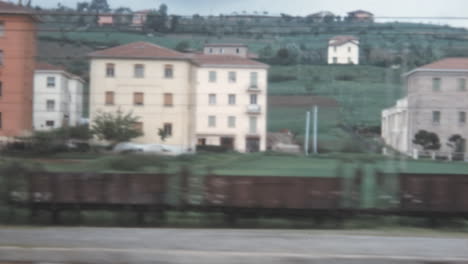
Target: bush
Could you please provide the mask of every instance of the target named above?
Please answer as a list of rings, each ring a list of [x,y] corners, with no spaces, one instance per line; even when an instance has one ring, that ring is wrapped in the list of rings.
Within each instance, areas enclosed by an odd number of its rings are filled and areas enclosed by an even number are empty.
[[[162,157],[154,155],[131,154],[129,155],[122,155],[110,161],[109,164],[112,169],[122,171],[136,171],[140,170],[144,167],[151,166],[155,166],[161,168],[161,169],[167,167],[167,165],[162,158]]]
[[[355,76],[348,74],[340,74],[335,77],[335,80],[346,81],[353,81],[355,80]]]
[[[197,145],[196,149],[199,151],[222,153],[228,152],[229,150],[228,148],[224,146],[206,145]]]
[[[297,77],[295,76],[280,74],[271,74],[270,76],[269,74],[268,81],[271,82],[283,82],[297,80]]]

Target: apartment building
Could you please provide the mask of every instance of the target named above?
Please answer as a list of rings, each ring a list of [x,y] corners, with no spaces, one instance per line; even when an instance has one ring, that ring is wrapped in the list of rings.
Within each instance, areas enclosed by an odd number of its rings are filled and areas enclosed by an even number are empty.
[[[336,36],[329,40],[328,49],[328,64],[354,64],[359,65],[359,41],[356,37],[352,36]]]
[[[134,140],[138,143],[157,144],[165,144],[184,151],[194,151],[197,145],[222,145],[242,152],[265,150],[266,134],[266,121],[267,65],[239,56],[201,54],[185,54],[150,43],[137,42],[91,53],[90,110],[91,122],[100,111],[118,111],[131,112],[140,118],[137,126],[142,129],[143,136]],[[163,129],[169,136],[163,141],[157,132]]]
[[[38,19],[31,9],[5,2],[0,0],[0,139],[17,136],[27,135],[32,129],[32,121],[33,77],[35,65],[36,47],[36,34]]]
[[[446,58],[410,71],[404,75],[407,92],[407,96],[397,102],[394,107],[382,111],[382,137],[386,143],[401,152],[411,154],[414,149],[420,148],[412,143],[415,134],[420,130],[436,133],[440,139],[442,152],[449,152],[453,150],[446,144],[451,136],[457,134],[466,139],[468,135],[467,115],[468,109],[468,89],[467,85],[468,73],[468,58]],[[458,152],[466,152],[466,142],[462,143]]]
[[[84,81],[80,78],[67,72],[63,67],[56,66],[45,63],[37,63],[34,78],[34,100],[33,107],[34,111],[33,118],[33,122],[34,130],[48,130],[64,126],[75,126],[80,124],[83,112],[83,91]]]

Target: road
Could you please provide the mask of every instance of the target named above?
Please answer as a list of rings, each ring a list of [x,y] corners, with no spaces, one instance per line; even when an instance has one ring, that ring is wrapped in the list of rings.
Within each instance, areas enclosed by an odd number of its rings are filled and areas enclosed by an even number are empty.
[[[194,263],[206,264],[257,263],[279,264],[288,263],[299,264],[312,263],[351,264],[358,263],[379,264],[396,263],[400,264],[429,263],[439,264],[444,263],[468,263],[468,235],[434,235],[380,233],[368,231],[338,231],[277,230],[209,229],[150,229],[110,228],[13,228],[2,227],[0,231],[0,264],[4,261],[13,261],[59,263],[159,263],[167,264]]]

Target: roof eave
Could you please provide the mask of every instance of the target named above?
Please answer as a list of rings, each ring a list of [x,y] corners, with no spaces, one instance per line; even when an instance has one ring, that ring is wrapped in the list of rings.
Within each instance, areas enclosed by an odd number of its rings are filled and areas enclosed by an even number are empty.
[[[401,75],[404,77],[406,77],[413,74],[417,72],[468,72],[468,69],[432,69],[418,68],[408,72]]]
[[[268,65],[248,65],[230,64],[207,64],[194,62],[194,64],[200,67],[211,68],[242,68],[249,69],[253,68],[260,69],[268,69],[271,67]]]
[[[186,58],[180,57],[182,58],[172,57],[163,57],[165,56],[157,57],[153,56],[147,57],[149,56],[144,57],[136,56],[120,56],[100,55],[96,55],[88,54],[87,57],[91,59],[112,59],[137,60],[155,60],[153,59],[162,60],[190,60],[190,58]]]

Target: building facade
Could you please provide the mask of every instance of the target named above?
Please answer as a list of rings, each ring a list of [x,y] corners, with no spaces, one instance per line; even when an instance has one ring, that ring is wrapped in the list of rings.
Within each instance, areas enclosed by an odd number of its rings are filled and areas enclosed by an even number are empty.
[[[28,135],[32,129],[32,120],[33,110],[32,106],[33,92],[33,75],[35,67],[36,45],[36,33],[38,20],[31,9],[0,1],[0,139],[4,138]]]
[[[404,75],[407,92],[407,97],[398,101],[395,107],[385,109],[382,113],[382,136],[386,144],[403,153],[411,154],[414,149],[421,148],[412,142],[416,133],[421,130],[432,132],[438,135],[441,145],[440,152],[450,152],[454,150],[447,145],[450,137],[457,134],[466,139],[468,136],[467,114],[468,110],[468,89],[467,85],[468,73],[468,58],[447,58],[418,68]],[[466,140],[454,151],[460,152],[466,152]]]
[[[356,37],[352,36],[336,36],[329,40],[328,47],[328,64],[352,64],[359,65],[359,41]]]
[[[183,151],[194,151],[198,145],[222,145],[243,152],[264,150],[266,139],[266,95],[267,65],[237,56],[228,56],[181,53],[149,43],[138,42],[91,53],[90,114],[91,122],[99,112],[131,112],[140,119],[137,125],[145,135],[134,140],[137,143],[170,145]],[[158,132],[163,130],[168,137],[163,140]]]
[[[36,69],[34,77],[34,100],[33,107],[34,111],[33,118],[33,124],[34,130],[48,130],[64,126],[75,126],[80,124],[83,112],[83,91],[84,81],[80,78],[69,73],[63,68],[44,63],[38,63]]]

